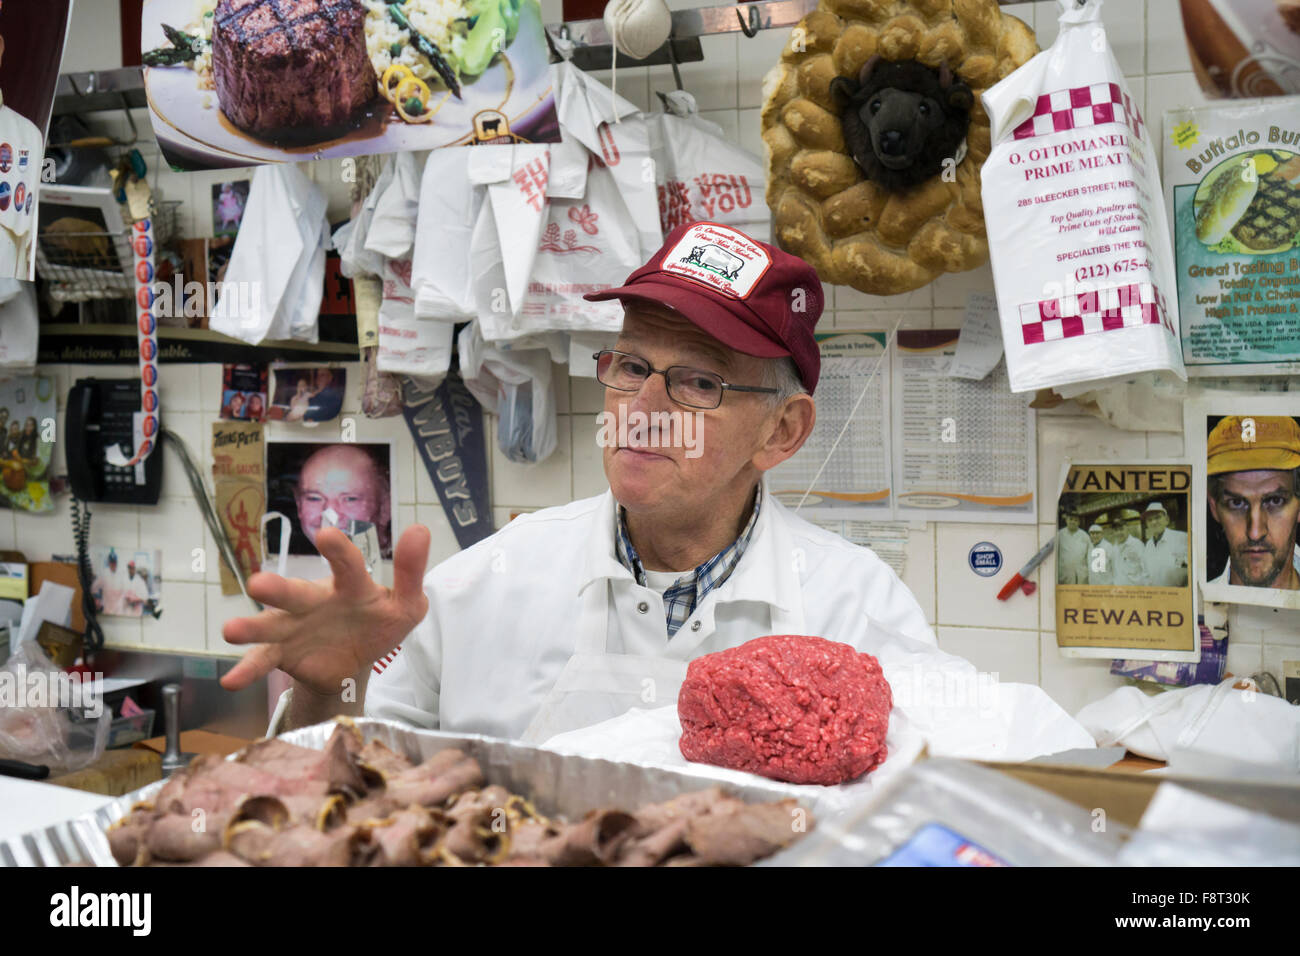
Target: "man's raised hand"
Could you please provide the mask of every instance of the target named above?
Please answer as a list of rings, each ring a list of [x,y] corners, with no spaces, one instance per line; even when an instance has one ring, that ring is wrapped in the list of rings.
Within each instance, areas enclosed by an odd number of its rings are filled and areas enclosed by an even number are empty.
[[[278,667],[317,695],[326,696],[340,693],[344,679],[360,677],[375,662],[401,643],[425,615],[428,601],[421,587],[431,539],[427,528],[415,524],[403,533],[394,550],[393,588],[382,587],[368,575],[360,550],[337,528],[323,528],[317,535],[316,546],[332,567],[332,580],[312,581],[286,578],[268,573],[256,573],[247,580],[248,594],[268,608],[253,617],[233,618],[223,625],[223,637],[232,644],[255,644],[221,680],[222,687],[233,691],[242,689]]]

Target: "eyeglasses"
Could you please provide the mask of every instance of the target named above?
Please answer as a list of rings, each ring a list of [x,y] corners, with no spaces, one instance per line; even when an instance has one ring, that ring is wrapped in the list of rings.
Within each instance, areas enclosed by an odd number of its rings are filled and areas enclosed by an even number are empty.
[[[725,391],[778,394],[778,388],[736,385],[727,383],[715,373],[685,366],[673,366],[666,369],[655,369],[647,360],[631,354],[614,350],[603,350],[592,355],[597,364],[597,379],[604,386],[622,391],[636,392],[652,374],[664,374],[668,397],[683,406],[710,410],[719,407]]]

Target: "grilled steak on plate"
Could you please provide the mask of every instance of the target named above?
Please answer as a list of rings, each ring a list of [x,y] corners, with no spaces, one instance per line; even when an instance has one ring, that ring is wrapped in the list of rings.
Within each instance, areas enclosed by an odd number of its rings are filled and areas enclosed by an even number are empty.
[[[314,141],[335,137],[361,118],[365,109],[377,95],[377,80],[366,50],[365,10],[357,0],[219,0],[215,9],[212,36],[212,73],[221,109],[234,125],[265,140]]]

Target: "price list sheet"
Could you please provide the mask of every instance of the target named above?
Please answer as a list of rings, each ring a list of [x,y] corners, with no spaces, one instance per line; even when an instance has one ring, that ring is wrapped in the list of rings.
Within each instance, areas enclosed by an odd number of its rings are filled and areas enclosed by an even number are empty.
[[[898,518],[943,521],[991,521],[1028,524],[1036,522],[1036,424],[1034,411],[1028,407],[1029,397],[1010,392],[1005,361],[1001,361],[982,381],[949,377],[948,372],[958,347],[959,330],[899,330],[893,358],[893,386],[894,486]]]
[[[901,577],[905,574],[909,529],[908,522],[881,521],[837,520],[818,519],[811,523],[837,534],[854,544],[869,548]]]
[[[769,473],[768,482],[771,493],[792,508],[809,492],[799,513],[809,518],[835,518],[851,508],[855,514],[888,518],[892,515],[889,402],[890,362],[884,351],[888,333],[881,331],[827,332],[816,335],[822,352],[822,367],[816,392],[817,418],[814,430],[799,452]],[[853,411],[851,423],[835,447],[835,443]]]

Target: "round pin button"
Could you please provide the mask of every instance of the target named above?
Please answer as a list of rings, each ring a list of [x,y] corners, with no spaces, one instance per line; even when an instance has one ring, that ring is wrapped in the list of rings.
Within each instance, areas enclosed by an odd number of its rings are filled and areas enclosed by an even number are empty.
[[[649,606],[647,602],[641,601],[637,606],[638,612],[644,614],[648,612]]]
[[[692,631],[698,631],[701,626],[701,621],[697,620],[693,622],[691,627]]]

